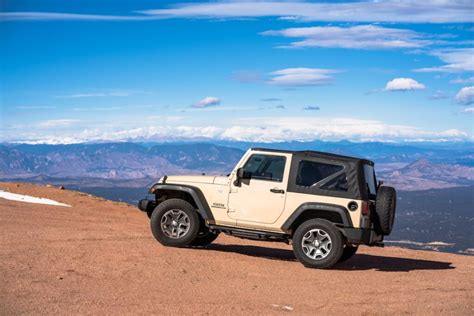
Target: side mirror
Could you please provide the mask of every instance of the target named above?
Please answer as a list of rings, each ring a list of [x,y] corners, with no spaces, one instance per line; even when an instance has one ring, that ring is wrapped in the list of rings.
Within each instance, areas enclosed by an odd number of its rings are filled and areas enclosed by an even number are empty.
[[[235,187],[236,186],[240,186],[241,184],[241,180],[246,179],[250,179],[251,177],[251,173],[249,172],[244,171],[244,168],[240,167],[242,168],[238,168],[236,174],[236,178],[234,182]]]
[[[249,172],[244,171],[244,168],[238,168],[237,171],[237,178],[242,179],[250,179],[251,177],[251,173]]]

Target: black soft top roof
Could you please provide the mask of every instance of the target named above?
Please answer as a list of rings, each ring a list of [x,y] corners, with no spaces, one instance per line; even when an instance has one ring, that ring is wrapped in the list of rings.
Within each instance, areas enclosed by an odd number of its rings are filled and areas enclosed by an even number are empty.
[[[331,153],[315,151],[310,150],[298,151],[284,150],[264,148],[250,148],[253,150],[272,152],[292,154],[302,156],[318,157],[319,158],[349,162],[354,162],[359,163],[368,164],[373,166],[375,164],[371,161],[366,159],[335,154]]]

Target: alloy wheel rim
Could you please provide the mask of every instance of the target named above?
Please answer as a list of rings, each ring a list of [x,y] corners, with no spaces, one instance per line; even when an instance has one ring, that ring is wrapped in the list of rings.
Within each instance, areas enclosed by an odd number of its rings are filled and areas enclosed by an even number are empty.
[[[190,220],[188,215],[184,211],[177,209],[173,209],[168,211],[162,216],[161,221],[161,229],[164,234],[168,237],[174,239],[178,239],[184,237],[188,232],[190,228]]]
[[[302,240],[302,248],[305,255],[311,259],[316,260],[321,260],[327,257],[331,251],[332,247],[332,241],[328,233],[321,229],[312,229],[305,233]]]

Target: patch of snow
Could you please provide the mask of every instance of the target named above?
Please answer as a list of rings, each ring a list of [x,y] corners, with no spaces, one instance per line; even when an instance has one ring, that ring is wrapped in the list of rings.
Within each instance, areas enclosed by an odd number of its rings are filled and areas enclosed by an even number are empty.
[[[427,243],[427,245],[432,246],[452,246],[455,244],[453,243],[447,243],[439,241],[433,241],[435,242],[431,242]]]
[[[429,247],[436,246],[445,246],[443,247],[449,246],[453,246],[456,244],[452,243],[447,243],[439,241],[428,242],[426,243],[422,242],[418,242],[407,240],[387,240],[383,241],[386,243],[403,244],[408,244],[412,245]]]
[[[474,255],[474,248],[466,248],[468,249],[457,251],[460,253],[465,254]]]
[[[272,305],[272,307],[280,309],[286,311],[293,311],[294,309],[293,307],[285,305],[274,304],[270,304]]]
[[[23,202],[39,204],[44,204],[48,205],[61,206],[70,207],[72,206],[66,204],[55,201],[50,199],[34,197],[26,195],[15,194],[13,193],[7,192],[0,190],[0,198],[4,198],[4,199]]]

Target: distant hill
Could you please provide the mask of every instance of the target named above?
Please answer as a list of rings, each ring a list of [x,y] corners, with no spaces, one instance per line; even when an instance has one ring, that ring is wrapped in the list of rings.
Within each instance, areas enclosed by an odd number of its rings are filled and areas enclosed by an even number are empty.
[[[368,158],[379,163],[409,163],[421,159],[427,159],[434,163],[461,164],[459,165],[474,166],[474,142],[441,142],[437,143],[431,142],[390,143],[378,142],[358,142],[344,141],[330,142],[317,140],[306,142],[297,142],[297,141],[273,143],[259,143],[228,141],[217,141],[216,144],[243,149],[251,147],[267,147],[279,149],[300,150],[311,150],[324,151],[352,156]]]
[[[29,179],[41,182],[42,178],[52,177],[57,178],[71,178],[128,179],[156,178],[166,174],[176,174],[202,172],[218,173],[229,172],[244,152],[238,149],[210,144],[194,144],[156,145],[149,147],[133,143],[107,143],[102,144],[48,145],[4,145],[0,147],[0,179]]]
[[[432,163],[426,159],[420,159],[405,166],[399,169],[383,171],[379,173],[379,178],[383,179],[388,183],[398,188],[401,188],[405,190],[424,190],[434,188],[446,188],[450,187],[471,185],[474,184],[474,167],[460,165],[458,164],[436,164]]]
[[[194,144],[168,144],[156,145],[150,148],[148,152],[149,154],[159,156],[180,167],[191,170],[208,170],[223,173],[229,173],[244,153],[244,151],[240,149],[204,143],[196,143]]]
[[[91,144],[55,145],[0,144],[0,179],[26,181],[38,183],[61,183],[96,186],[108,187],[113,186],[138,186],[149,182],[166,174],[184,174],[189,173],[228,174],[241,157],[245,150],[251,147],[263,147],[296,150],[316,150],[367,158],[375,161],[379,178],[401,190],[414,190],[462,186],[474,184],[474,145],[470,143],[422,143],[398,144],[374,142],[366,143],[355,143],[347,141],[333,142],[314,141],[310,142],[263,143],[229,142],[218,141],[214,143],[132,143],[128,142]]]
[[[398,192],[397,210],[394,229],[388,240],[397,242],[387,243],[418,249],[426,249],[453,252],[462,252],[468,254],[474,254],[474,233],[472,229],[474,222],[474,187],[463,187],[407,192]]]

